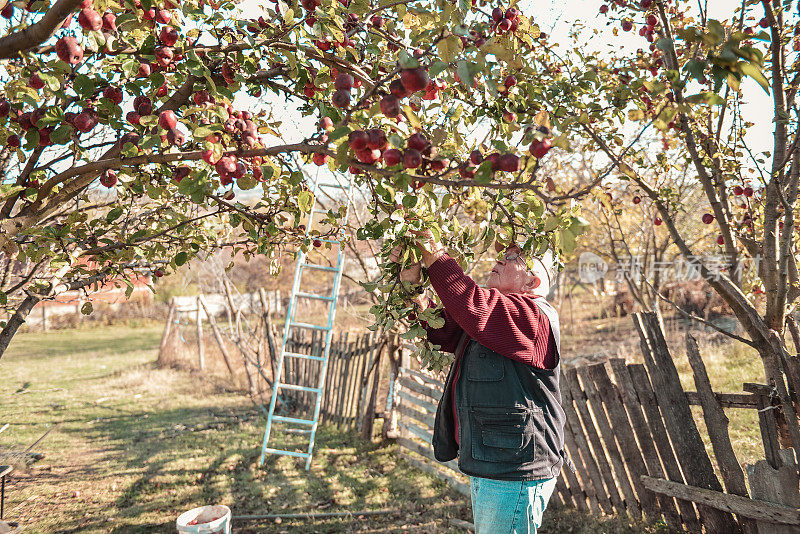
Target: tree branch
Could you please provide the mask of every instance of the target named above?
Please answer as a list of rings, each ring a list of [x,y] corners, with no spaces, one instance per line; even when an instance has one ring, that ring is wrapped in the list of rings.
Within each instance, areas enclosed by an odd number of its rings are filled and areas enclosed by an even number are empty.
[[[70,13],[76,11],[82,0],[58,0],[54,6],[47,11],[39,21],[21,30],[0,39],[0,59],[10,59],[16,57],[20,53],[31,49],[44,42],[52,36]]]

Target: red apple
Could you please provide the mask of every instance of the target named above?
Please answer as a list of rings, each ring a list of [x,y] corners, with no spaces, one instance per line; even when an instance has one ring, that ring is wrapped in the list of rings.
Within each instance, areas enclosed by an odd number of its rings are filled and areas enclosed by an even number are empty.
[[[633,203],[635,204],[639,204],[641,201],[641,197],[637,195],[633,197]]]
[[[508,88],[515,86],[517,84],[517,80],[515,76],[513,75],[508,75],[504,80],[504,85]]]
[[[380,104],[380,108],[382,113],[386,116],[392,118],[397,117],[401,111],[399,99],[394,95],[386,95],[381,99]]]
[[[410,93],[422,90],[426,88],[430,80],[427,71],[421,67],[410,69],[404,69],[401,73],[401,82],[404,88]]]
[[[348,143],[351,149],[356,151],[365,149],[369,141],[369,136],[365,131],[359,130],[351,131],[348,137]]]
[[[546,155],[549,151],[552,145],[550,139],[545,139],[539,142],[534,142],[530,147],[530,151],[532,155],[538,159],[540,159]]]
[[[155,18],[156,21],[162,24],[168,24],[171,19],[171,13],[167,10],[161,9],[157,11]]]
[[[705,224],[710,224],[714,221],[714,217],[711,213],[706,213],[702,215],[702,222]]]
[[[60,60],[66,63],[73,65],[81,63],[83,59],[84,53],[83,49],[77,41],[75,37],[71,36],[63,36],[56,42],[55,49],[56,53]]]
[[[161,29],[159,36],[161,43],[167,46],[171,47],[175,45],[178,39],[178,33],[176,29],[171,26],[166,26]]]
[[[654,223],[656,226],[660,226],[662,223],[663,222],[661,218],[659,217],[655,217],[654,219]]]
[[[381,155],[381,151],[374,149],[366,148],[361,150],[356,151],[356,158],[362,163],[368,164],[372,164],[376,162],[380,159]]]
[[[236,161],[230,156],[224,156],[215,163],[215,170],[221,175],[229,174],[236,171]]]
[[[110,32],[116,31],[116,15],[108,10],[102,17],[102,30]]]
[[[519,171],[520,162],[520,158],[513,154],[504,154],[499,157],[498,166],[499,170],[507,172],[515,172]]]
[[[332,96],[331,101],[334,106],[338,108],[346,108],[350,103],[351,96],[349,90],[336,90]]]
[[[103,96],[118,105],[122,102],[123,98],[123,91],[119,87],[113,86],[106,86],[103,91]]]
[[[717,244],[722,245],[724,245],[724,237],[721,235],[719,235],[717,239]]]
[[[354,81],[353,77],[349,74],[345,73],[341,73],[336,76],[334,83],[335,90],[346,90],[348,91],[352,89]]]
[[[414,149],[420,152],[422,152],[426,150],[430,144],[425,136],[417,132],[409,136],[407,140],[407,147],[410,149]]]
[[[172,61],[174,57],[174,53],[171,47],[165,46],[160,46],[155,50],[155,54],[158,64],[162,67],[167,67]]]
[[[328,154],[316,153],[312,156],[312,159],[313,163],[319,166],[327,165],[326,164],[329,158]]]
[[[744,188],[743,193],[746,197],[752,197],[754,193],[754,191],[752,187],[748,186]]]
[[[628,31],[632,30],[633,26],[633,25],[632,21],[628,20],[624,20],[622,23],[622,29],[627,32]]]
[[[78,23],[84,30],[91,31],[95,31],[101,29],[102,25],[102,18],[98,12],[91,7],[87,7],[82,9],[78,16]]]
[[[329,117],[322,117],[319,124],[320,128],[326,131],[331,131],[333,128],[333,122],[331,118]]]
[[[480,151],[476,149],[471,152],[469,158],[471,163],[475,165],[479,165],[483,160],[483,156],[481,152]]]
[[[163,129],[168,130],[174,129],[177,125],[177,118],[173,110],[164,110],[159,114],[158,123]]]
[[[416,168],[420,166],[422,162],[422,157],[421,153],[417,150],[413,148],[409,148],[404,152],[403,157],[403,166],[408,169],[412,168]]]
[[[116,172],[112,169],[106,169],[101,176],[100,181],[103,186],[110,188],[117,184],[117,176]]]
[[[382,150],[386,148],[388,142],[387,137],[384,131],[380,129],[375,128],[367,131],[368,137],[368,142],[367,144],[368,148],[373,149]]]
[[[28,86],[36,90],[42,89],[46,83],[42,80],[37,73],[33,73],[30,77],[28,81]]]
[[[738,195],[742,195],[744,193],[744,189],[739,185],[736,185],[733,189],[734,194],[738,196]]]
[[[202,159],[207,163],[211,165],[213,165],[217,162],[216,157],[213,151],[209,149],[202,151]]]
[[[495,7],[492,12],[492,18],[494,21],[499,23],[504,17],[504,13],[503,9],[499,7]]]
[[[151,67],[149,63],[140,63],[137,74],[138,79],[139,78],[146,78],[150,76],[151,72]]]
[[[392,94],[399,99],[405,98],[411,94],[405,87],[401,81],[402,80],[393,80],[389,85],[389,89]]]
[[[384,163],[388,166],[394,166],[400,163],[403,159],[403,154],[397,149],[392,148],[384,151],[383,156]]]

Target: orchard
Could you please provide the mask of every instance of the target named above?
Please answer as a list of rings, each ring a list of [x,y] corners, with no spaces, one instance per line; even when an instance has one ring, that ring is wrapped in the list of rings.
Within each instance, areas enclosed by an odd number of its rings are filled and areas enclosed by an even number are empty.
[[[548,246],[567,260],[588,223],[581,216],[581,203],[609,203],[607,191],[626,191],[627,205],[648,210],[648,218],[686,257],[695,252],[675,220],[681,216],[681,191],[664,178],[679,164],[688,168],[707,205],[695,216],[729,259],[728,272],[711,284],[732,308],[772,377],[784,346],[785,319],[800,293],[794,247],[800,150],[797,134],[798,10],[794,2],[747,2],[728,6],[718,20],[692,2],[677,0],[617,0],[601,4],[599,29],[577,29],[559,46],[537,26],[537,11],[519,4],[463,0],[377,3],[366,0],[270,1],[257,17],[247,18],[234,1],[60,0],[6,3],[2,9],[0,113],[0,164],[3,169],[0,246],[12,277],[4,276],[0,299],[11,315],[0,333],[0,356],[35,304],[68,289],[89,288],[101,279],[123,280],[142,271],[166,276],[193,258],[219,247],[278,260],[282,250],[324,246],[327,236],[301,226],[315,202],[306,180],[311,167],[345,178],[366,194],[372,218],[352,228],[357,239],[380,243],[381,276],[362,285],[377,297],[374,328],[401,328],[403,337],[416,340],[425,363],[440,370],[448,361],[424,340],[423,321],[435,326],[440,320],[435,310],[416,311],[407,297],[420,289],[399,280],[400,264],[388,262],[389,251],[398,243],[407,244],[402,263],[416,262],[420,254],[410,231],[429,229],[463,263],[516,242],[529,254]],[[748,126],[737,105],[752,90],[770,93],[775,119],[774,148],[754,155],[745,144]],[[287,143],[280,110],[289,106],[316,126]],[[572,180],[561,171],[578,150],[603,156],[596,167]],[[638,49],[589,50],[592,31],[610,41],[619,36],[637,40]],[[756,281],[737,275],[739,262],[746,256],[764,258]],[[769,302],[765,313],[755,309],[751,289],[764,285]],[[341,213],[329,212],[330,222],[342,225]]]

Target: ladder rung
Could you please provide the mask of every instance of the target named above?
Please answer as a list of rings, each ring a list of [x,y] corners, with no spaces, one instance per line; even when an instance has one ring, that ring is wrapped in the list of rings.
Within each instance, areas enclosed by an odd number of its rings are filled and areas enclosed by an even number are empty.
[[[293,434],[310,434],[314,432],[310,429],[294,429],[290,428],[288,429],[282,429],[281,432],[283,432]]]
[[[339,240],[321,239],[319,239],[320,242],[325,243],[330,243],[334,244],[341,245],[341,241]]]
[[[269,448],[264,448],[264,452],[267,453],[286,455],[294,456],[299,457],[308,458],[309,454],[307,453],[281,450]]]
[[[318,187],[327,187],[340,189],[344,190],[348,190],[352,187],[349,185],[343,185],[336,183],[326,183],[322,182],[317,184]]]
[[[309,392],[317,393],[321,393],[323,391],[319,388],[314,388],[303,386],[293,384],[279,383],[278,386],[279,388],[295,390]]]
[[[297,358],[314,360],[319,361],[323,361],[324,357],[320,356],[316,356],[304,354],[289,352],[288,351],[283,353],[285,354],[283,355]]]
[[[337,272],[339,270],[335,267],[332,267],[314,264],[306,263],[301,263],[301,266],[313,269],[320,270]]]
[[[292,322],[289,326],[296,327],[307,328],[311,329],[322,330],[330,330],[330,328],[325,326],[315,325],[306,323],[302,323]]]
[[[279,421],[291,423],[301,424],[314,425],[315,421],[290,417],[277,415],[273,415],[273,421]]]
[[[332,301],[334,300],[334,297],[314,294],[297,292],[296,295],[298,297],[309,298],[321,300]]]

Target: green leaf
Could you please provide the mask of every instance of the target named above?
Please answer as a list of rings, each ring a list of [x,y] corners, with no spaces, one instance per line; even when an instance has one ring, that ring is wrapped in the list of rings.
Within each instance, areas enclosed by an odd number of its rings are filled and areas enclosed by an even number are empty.
[[[438,76],[448,68],[448,64],[442,61],[438,61],[433,62],[429,68],[428,71],[430,78],[434,78]]]
[[[185,251],[181,251],[176,254],[176,255],[174,259],[176,266],[181,266],[186,263],[188,255]]]
[[[313,206],[314,202],[314,195],[309,191],[301,191],[298,197],[298,204],[301,210],[306,213],[310,212]]]
[[[84,315],[89,315],[91,314],[93,310],[93,306],[91,302],[85,302],[81,307],[81,313]]]
[[[347,126],[342,126],[332,131],[329,135],[329,142],[333,142],[349,134],[352,130]]]
[[[759,67],[752,63],[748,62],[740,62],[738,66],[742,74],[749,76],[755,80],[769,95],[770,92],[770,86],[768,81]]]
[[[724,104],[724,99],[715,93],[713,92],[707,91],[695,95],[687,96],[685,99],[686,102],[692,104],[697,104],[704,103],[710,105],[720,105]]]
[[[406,209],[412,209],[417,206],[419,199],[418,195],[412,195],[408,194],[403,197],[402,204]]]
[[[441,39],[437,44],[437,49],[442,60],[447,63],[452,62],[461,51],[461,43],[459,37],[452,35],[444,39]]]

